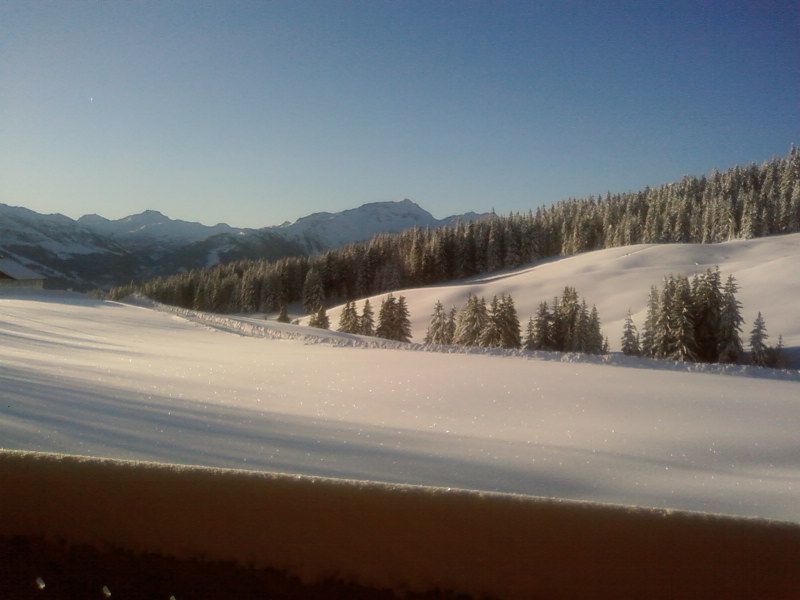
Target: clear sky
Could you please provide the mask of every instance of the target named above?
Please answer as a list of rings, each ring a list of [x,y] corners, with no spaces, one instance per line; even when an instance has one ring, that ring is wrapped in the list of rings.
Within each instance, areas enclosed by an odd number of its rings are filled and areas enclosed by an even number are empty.
[[[570,196],[630,190],[785,154],[792,143],[800,143],[800,4],[796,1],[650,2],[646,1],[532,2],[335,2],[37,2],[0,2],[0,202],[76,217],[93,211],[113,219],[151,207],[176,218],[254,227],[275,224],[321,210],[338,211],[368,202],[411,198],[439,217],[469,210],[521,211]]]

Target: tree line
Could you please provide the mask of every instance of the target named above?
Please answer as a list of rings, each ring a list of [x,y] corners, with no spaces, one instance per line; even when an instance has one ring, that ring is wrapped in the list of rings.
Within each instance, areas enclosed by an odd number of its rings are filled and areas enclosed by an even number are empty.
[[[111,298],[120,298],[137,291],[164,303],[213,312],[268,312],[301,300],[308,310],[411,286],[425,285],[513,267],[541,258],[638,243],[698,242],[707,243],[800,231],[800,150],[793,147],[787,156],[756,165],[729,169],[635,192],[566,200],[523,214],[516,213],[434,230],[416,228],[399,234],[381,234],[364,243],[354,244],[313,257],[294,257],[271,261],[243,260],[111,289]]]

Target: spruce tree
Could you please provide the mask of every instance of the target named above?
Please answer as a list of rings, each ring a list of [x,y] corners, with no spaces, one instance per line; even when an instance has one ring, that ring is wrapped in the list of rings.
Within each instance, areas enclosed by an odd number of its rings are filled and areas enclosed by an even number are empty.
[[[641,353],[641,349],[639,343],[639,338],[637,330],[632,318],[631,310],[629,308],[624,324],[621,347],[623,354],[630,356],[639,356]]]
[[[551,314],[546,301],[544,301],[539,304],[534,321],[533,349],[538,350],[555,350],[556,348],[554,344],[551,326],[552,322]]]
[[[308,271],[304,281],[302,295],[302,302],[306,311],[310,312],[318,309],[318,307],[325,304],[325,293],[320,273],[315,267]]]
[[[502,337],[502,310],[497,296],[495,295],[492,299],[488,313],[488,318],[479,336],[479,346],[487,348],[497,348],[502,347],[503,340]]]
[[[720,312],[720,330],[718,338],[719,348],[719,361],[726,363],[735,363],[740,361],[743,350],[740,334],[742,330],[743,319],[741,315],[741,305],[736,298],[738,288],[734,276],[729,274],[723,291],[722,306]]]
[[[330,325],[329,319],[324,306],[319,306],[315,312],[312,315],[309,321],[309,326],[322,329],[329,329]]]
[[[533,317],[530,317],[526,327],[524,340],[523,344],[524,350],[533,350],[537,349],[536,347],[535,330],[535,323]]]
[[[378,325],[376,331],[376,336],[386,339],[396,339],[397,331],[397,301],[391,292],[387,297],[382,300],[378,318]]]
[[[457,312],[455,307],[451,307],[451,309],[448,314],[445,326],[444,344],[449,345],[454,343],[456,327],[456,314]]]
[[[279,311],[279,315],[277,317],[277,321],[284,323],[289,323],[290,319],[288,313],[288,309],[286,304],[282,304]]]
[[[457,316],[457,320],[455,336],[455,343],[460,345],[471,346],[475,346],[479,345],[479,339],[488,319],[485,302],[484,298],[478,299],[475,295],[470,295],[465,304],[459,312]]]
[[[359,334],[367,336],[375,336],[374,323],[374,314],[369,299],[366,299],[362,310],[362,314],[359,320]]]
[[[522,345],[519,320],[513,299],[510,294],[501,296],[500,306],[501,314],[501,329],[502,347],[512,349],[519,349]]]
[[[437,299],[427,332],[424,340],[426,344],[447,344],[447,334],[446,330],[447,324],[447,318],[442,303]]]
[[[649,357],[656,357],[656,341],[658,318],[660,311],[660,303],[658,290],[656,286],[651,286],[650,292],[648,300],[647,311],[641,342],[641,350],[643,355]]]
[[[687,278],[678,276],[675,280],[669,316],[669,328],[671,336],[671,351],[664,356],[671,359],[681,361],[694,361],[697,357],[697,345],[695,339],[695,327],[692,317],[692,298],[690,286]]]
[[[411,328],[409,311],[408,310],[405,297],[401,295],[398,299],[396,307],[396,335],[395,340],[405,342],[409,342],[411,338]]]
[[[338,331],[348,333],[359,333],[360,329],[360,324],[355,303],[353,300],[346,302],[340,315]]]
[[[765,321],[760,311],[757,316],[750,334],[750,342],[751,360],[753,364],[761,366],[766,366],[768,359],[768,348],[765,343],[769,336],[767,335]]]

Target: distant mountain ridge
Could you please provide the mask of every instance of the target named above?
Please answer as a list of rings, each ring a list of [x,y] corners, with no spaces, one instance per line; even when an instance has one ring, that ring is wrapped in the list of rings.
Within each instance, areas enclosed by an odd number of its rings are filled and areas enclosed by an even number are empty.
[[[116,285],[130,281],[162,276],[239,259],[269,259],[312,254],[370,238],[379,233],[394,233],[414,227],[435,228],[450,224],[459,219],[469,222],[486,216],[474,212],[438,219],[408,199],[402,201],[373,203],[336,213],[321,212],[303,217],[292,223],[258,229],[233,227],[224,223],[209,225],[170,218],[159,211],[151,210],[114,220],[95,214],[85,215],[75,220],[60,214],[44,215],[28,209],[0,204],[0,251],[46,275],[50,286],[83,289]]]

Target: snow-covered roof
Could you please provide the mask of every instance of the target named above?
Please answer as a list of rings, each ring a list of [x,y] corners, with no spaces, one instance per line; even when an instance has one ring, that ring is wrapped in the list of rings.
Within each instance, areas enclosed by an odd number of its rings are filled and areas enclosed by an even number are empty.
[[[16,280],[37,279],[44,279],[44,276],[25,267],[12,259],[0,257],[0,272]]]

